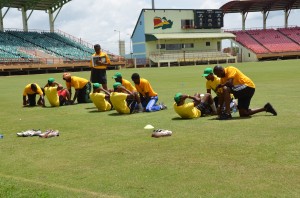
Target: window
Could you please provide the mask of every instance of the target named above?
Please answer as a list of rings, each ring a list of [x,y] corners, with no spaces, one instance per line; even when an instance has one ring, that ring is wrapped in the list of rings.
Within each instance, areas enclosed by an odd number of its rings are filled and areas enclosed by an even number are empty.
[[[156,47],[156,49],[165,49],[166,47],[166,45],[164,44],[157,44]]]
[[[166,50],[181,50],[182,46],[182,44],[166,44]]]
[[[190,19],[183,19],[185,20],[181,20],[181,25],[182,29],[193,29],[194,27],[194,21]]]
[[[210,46],[210,42],[206,42],[206,46]]]
[[[182,44],[182,48],[194,48],[194,44],[192,43],[184,43],[186,44]]]

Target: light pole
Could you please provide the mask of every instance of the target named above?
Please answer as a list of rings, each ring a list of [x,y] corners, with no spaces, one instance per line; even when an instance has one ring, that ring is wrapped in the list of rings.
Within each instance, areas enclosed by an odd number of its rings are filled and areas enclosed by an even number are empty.
[[[119,46],[118,44],[119,48],[119,56],[121,56],[121,52],[120,39],[120,33],[122,33],[118,30],[114,30],[114,32],[118,32],[119,34],[119,38],[118,42]]]
[[[131,60],[132,58],[132,53],[133,55],[132,49],[132,45],[131,34],[126,34],[130,36],[129,40],[130,38],[130,48]]]

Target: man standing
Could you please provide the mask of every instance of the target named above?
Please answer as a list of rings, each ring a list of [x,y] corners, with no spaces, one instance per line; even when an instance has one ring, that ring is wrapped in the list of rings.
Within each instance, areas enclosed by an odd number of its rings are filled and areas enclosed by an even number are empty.
[[[40,96],[39,100],[38,100],[37,104],[42,106],[45,107],[45,103],[44,99],[43,92],[39,85],[35,83],[31,83],[33,84],[29,84],[24,88],[23,95],[23,106],[28,106],[26,105],[32,106],[36,106],[36,94],[39,94]],[[27,95],[28,99],[27,101],[26,97]]]
[[[110,95],[110,99],[112,104],[117,112],[121,114],[130,114],[135,112],[134,109],[135,111],[136,104],[141,102],[137,92],[131,92],[124,87],[122,85],[120,82],[116,82],[113,86],[114,90]]]
[[[90,93],[90,98],[98,109],[98,111],[104,112],[102,111],[108,111],[112,109],[112,106],[110,102],[110,93],[106,90],[102,88],[101,84],[97,83],[94,83],[93,86],[93,93]],[[103,92],[105,93],[101,93],[101,91]]]
[[[77,98],[78,103],[87,103],[91,102],[89,98],[89,95],[91,91],[91,83],[86,79],[74,76],[70,76],[72,75],[69,73],[64,73],[63,76],[63,80],[67,81],[66,82],[66,86],[70,94],[70,98],[72,96],[72,92],[71,88],[73,87],[75,89],[75,93],[72,102],[71,100],[72,105],[76,100]]]
[[[223,113],[221,112],[221,108],[218,104],[218,113],[221,119],[231,119],[230,108],[230,93],[233,93],[234,97],[238,100],[238,108],[240,117],[247,117],[254,114],[265,111],[271,113],[276,117],[277,113],[270,103],[267,103],[263,108],[253,109],[249,109],[250,103],[253,96],[255,92],[255,85],[252,80],[235,67],[231,66],[224,68],[220,65],[214,66],[214,74],[221,78],[221,81],[217,88],[221,88],[224,90],[220,98],[219,96],[219,104],[225,103],[225,112]]]
[[[92,56],[92,59],[90,63],[91,70],[91,74],[90,81],[93,83],[100,83],[105,90],[107,90],[107,81],[106,70],[109,65],[110,67],[110,60],[107,54],[106,53],[101,51],[101,47],[99,44],[95,44],[94,47],[95,52]]]
[[[215,104],[210,94],[206,93],[202,98],[200,94],[196,94],[193,96],[187,95],[180,93],[176,93],[174,98],[175,102],[173,106],[176,113],[181,117],[185,119],[197,118],[198,117],[208,115],[215,115],[217,112]],[[192,102],[185,103],[186,98],[187,99],[192,99]]]
[[[157,93],[153,90],[151,85],[147,79],[141,78],[140,77],[138,73],[134,73],[131,77],[132,80],[135,84],[135,86],[140,95],[141,100],[143,107],[147,108],[146,109],[146,112],[158,111],[160,110],[167,109],[167,106],[163,104],[157,105],[158,98]]]

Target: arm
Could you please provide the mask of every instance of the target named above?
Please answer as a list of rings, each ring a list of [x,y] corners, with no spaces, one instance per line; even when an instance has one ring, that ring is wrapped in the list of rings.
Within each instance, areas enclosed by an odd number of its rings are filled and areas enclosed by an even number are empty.
[[[211,89],[207,89],[207,93],[211,94]]]
[[[78,93],[78,90],[75,90],[75,93],[73,99],[71,103],[74,103],[76,101]],[[71,92],[69,93],[71,94]],[[71,97],[71,95],[69,96]]]
[[[228,79],[224,84],[220,84],[215,88],[217,89],[225,87],[223,86],[232,87],[233,85],[233,78],[230,78],[232,79]]]
[[[110,95],[110,92],[109,91],[104,89],[101,87],[100,90],[104,92],[106,95]]]
[[[131,95],[132,95],[132,92],[125,88],[126,87],[120,86],[119,87],[120,89],[126,93],[127,93]]]

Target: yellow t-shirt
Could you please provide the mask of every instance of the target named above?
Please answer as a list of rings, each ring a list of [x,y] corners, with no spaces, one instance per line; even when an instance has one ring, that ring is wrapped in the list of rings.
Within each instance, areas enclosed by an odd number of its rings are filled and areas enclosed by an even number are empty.
[[[126,99],[128,94],[116,92],[112,92],[110,96],[110,99],[113,106],[118,113],[125,114],[130,114],[130,110],[127,104],[127,103]]]
[[[215,75],[214,74],[214,79],[213,81],[209,80],[206,81],[206,89],[212,89],[214,91],[217,96],[218,96],[222,93],[222,89],[220,87],[218,90],[216,89],[217,85],[219,85],[221,83],[221,79],[219,78]]]
[[[37,92],[34,92],[31,88],[31,84],[33,83],[26,85],[26,87],[25,87],[23,92],[23,96],[25,96],[29,94],[39,94],[41,97],[43,95],[43,91],[41,89],[38,84],[34,83],[37,87]]]
[[[180,106],[177,106],[177,105],[176,101],[173,106],[174,106],[174,109],[177,114],[181,117],[187,119],[200,117],[201,115],[201,111],[195,107],[194,108],[194,103],[192,102],[186,103]]]
[[[221,83],[224,84],[229,79],[233,79],[233,86],[241,85],[245,85],[249,87],[255,88],[255,85],[251,79],[245,75],[239,70],[236,68],[232,66],[231,66],[224,68],[225,72],[225,77],[223,78],[221,78]]]
[[[71,76],[71,82],[66,82],[66,87],[69,89],[71,89],[71,87],[74,87],[74,89],[82,89],[89,81],[86,79],[74,76]]]
[[[111,63],[110,60],[109,56],[104,52],[101,51],[100,54],[96,54],[95,52],[92,56],[97,56],[104,57],[105,55],[106,59],[106,63],[110,64]],[[95,66],[93,67],[92,61],[91,59],[90,63],[90,67],[96,68],[94,69],[107,69],[107,66],[105,65]]]
[[[58,95],[57,91],[57,87],[46,87],[44,88],[45,94],[51,106],[56,107],[60,106],[59,96]]]
[[[140,79],[140,83],[139,85],[135,84],[135,86],[138,92],[144,96],[146,96],[146,92],[147,94],[148,92],[150,97],[157,96],[157,93],[155,92],[154,91],[151,86],[151,85],[148,80],[141,78]]]
[[[128,80],[122,78],[122,85],[128,90],[132,92],[137,90],[136,89]]]
[[[105,98],[105,94],[103,93],[90,93],[90,98],[98,109],[100,111],[106,111],[111,110],[111,105]]]

